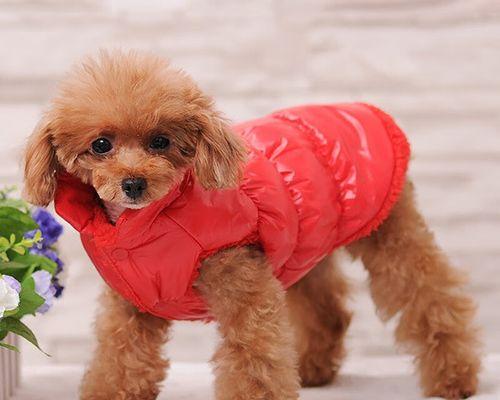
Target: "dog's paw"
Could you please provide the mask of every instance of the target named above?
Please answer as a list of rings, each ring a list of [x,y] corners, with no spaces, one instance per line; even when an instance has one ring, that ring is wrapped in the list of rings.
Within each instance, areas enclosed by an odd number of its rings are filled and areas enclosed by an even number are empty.
[[[425,394],[429,396],[441,397],[448,400],[454,400],[465,399],[472,396],[476,393],[478,385],[478,365],[463,365],[452,368],[446,369],[440,372],[436,371],[434,382],[428,382]]]
[[[130,391],[116,388],[114,390],[110,388],[106,388],[106,390],[97,390],[93,391],[87,390],[81,392],[80,396],[80,400],[156,400],[159,394],[159,390],[155,389],[143,391],[131,390]]]
[[[477,382],[475,383],[469,383],[462,386],[461,383],[451,384],[441,388],[438,388],[434,391],[427,393],[428,396],[433,397],[441,397],[448,400],[453,400],[466,399],[472,396],[476,393],[477,387]]]
[[[158,396],[158,393],[152,393],[132,394],[119,391],[120,392],[115,392],[107,394],[86,394],[85,396],[81,396],[79,400],[156,400]]]
[[[299,372],[302,387],[314,387],[323,386],[331,383],[336,377],[339,367],[330,359],[309,357],[300,359]]]

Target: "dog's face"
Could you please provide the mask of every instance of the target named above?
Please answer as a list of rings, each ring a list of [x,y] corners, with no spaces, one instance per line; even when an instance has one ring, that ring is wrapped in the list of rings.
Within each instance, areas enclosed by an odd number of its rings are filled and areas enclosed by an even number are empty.
[[[208,189],[231,187],[238,183],[245,154],[244,147],[239,138],[233,134],[225,122],[213,108],[212,100],[203,94],[193,81],[184,73],[173,69],[164,61],[149,54],[102,53],[98,59],[90,59],[75,69],[61,85],[59,92],[48,111],[31,136],[26,153],[25,176],[25,195],[30,202],[44,206],[52,200],[56,187],[56,171],[62,168],[94,187],[101,199],[128,208],[141,208],[162,197],[183,177],[188,169],[193,169],[201,185]]]

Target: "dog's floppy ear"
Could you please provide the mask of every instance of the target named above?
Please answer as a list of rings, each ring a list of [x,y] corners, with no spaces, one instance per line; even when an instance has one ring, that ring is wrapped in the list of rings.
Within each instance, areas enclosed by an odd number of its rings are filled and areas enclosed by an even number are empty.
[[[246,149],[242,139],[233,132],[227,122],[215,111],[210,108],[197,115],[200,136],[197,145],[194,165],[195,172],[199,182],[205,189],[227,188],[236,187],[240,181],[242,173],[243,165],[246,159]]]
[[[53,199],[56,187],[56,179],[57,161],[54,147],[51,142],[50,127],[48,118],[44,117],[38,124],[29,139],[25,154],[24,163],[24,186],[23,197],[29,202],[36,205],[45,206],[49,204]]]

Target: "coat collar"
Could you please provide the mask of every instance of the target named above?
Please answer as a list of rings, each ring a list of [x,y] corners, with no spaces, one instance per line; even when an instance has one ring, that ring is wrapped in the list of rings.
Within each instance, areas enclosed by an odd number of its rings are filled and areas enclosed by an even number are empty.
[[[93,236],[95,240],[102,244],[111,244],[120,241],[120,245],[137,245],[137,241],[150,227],[161,212],[167,208],[189,188],[193,185],[193,176],[191,171],[187,171],[182,180],[167,194],[162,198],[146,207],[139,209],[126,209],[118,219],[114,225],[109,221],[101,202],[94,188],[69,173],[64,171],[57,174],[58,183],[54,202],[57,213],[83,235]]]

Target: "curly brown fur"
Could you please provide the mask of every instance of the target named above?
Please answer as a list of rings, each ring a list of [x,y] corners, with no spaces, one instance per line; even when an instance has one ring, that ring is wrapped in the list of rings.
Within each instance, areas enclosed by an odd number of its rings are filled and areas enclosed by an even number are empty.
[[[285,303],[285,293],[280,283],[273,275],[264,255],[261,251],[251,247],[243,247],[222,251],[204,261],[198,282],[198,288],[206,299],[217,321],[219,330],[223,340],[214,357],[216,379],[215,386],[217,400],[290,400],[298,398],[299,379],[296,368],[296,356]]]
[[[293,327],[295,328],[297,348],[299,359],[299,370],[302,386],[320,386],[331,382],[337,374],[345,355],[344,337],[351,320],[351,314],[346,307],[346,300],[349,290],[347,282],[341,271],[335,264],[335,260],[333,256],[326,258],[297,283],[287,290],[287,302]]]
[[[361,257],[370,275],[370,289],[381,318],[386,321],[400,312],[399,323],[395,333],[396,341],[405,347],[413,354],[420,374],[422,387],[426,396],[440,396],[449,399],[456,399],[469,397],[476,392],[478,383],[477,377],[480,367],[478,333],[472,322],[476,308],[474,302],[461,290],[465,281],[464,276],[450,266],[449,262],[436,243],[424,220],[415,207],[412,184],[408,183],[401,197],[391,214],[378,231],[348,247],[352,254]]]
[[[213,107],[213,103],[186,74],[171,67],[166,61],[151,55],[138,53],[102,52],[97,59],[88,59],[74,69],[61,84],[58,92],[46,114],[31,136],[26,151],[25,178],[25,197],[34,204],[46,205],[52,200],[56,184],[55,171],[61,167],[81,180],[94,186],[101,199],[131,208],[143,207],[166,194],[172,186],[180,180],[186,169],[192,167],[204,188],[220,188],[233,186],[239,181],[245,150],[242,141],[231,132],[226,122]],[[139,201],[132,202],[122,193],[121,184],[124,178],[148,178],[147,190]],[[113,149],[105,154],[97,154],[91,150],[91,145],[97,138],[106,138],[112,143]],[[169,139],[171,145],[163,151],[153,151],[149,146],[155,136],[163,136]]]
[[[100,305],[101,313],[97,316],[96,325],[97,347],[90,365],[83,379],[81,390],[81,400],[151,400],[156,398],[160,390],[159,384],[164,380],[166,370],[170,363],[162,357],[162,347],[168,338],[169,321],[139,312],[121,297],[110,289],[106,289],[100,298]]]
[[[245,147],[214,108],[213,103],[187,75],[155,56],[131,52],[102,52],[98,58],[86,60],[64,80],[56,97],[29,140],[26,153],[25,176],[25,195],[34,204],[47,205],[55,195],[57,171],[64,169],[94,187],[113,220],[125,208],[141,208],[165,195],[190,169],[206,189],[232,187],[238,183],[245,158]],[[348,286],[328,258],[288,291],[287,299],[280,283],[273,275],[261,251],[253,246],[223,250],[205,260],[197,283],[218,322],[223,340],[214,358],[217,400],[296,399],[300,375],[303,385],[312,386],[330,382],[337,372],[344,354],[343,338],[351,316],[344,306]],[[401,313],[396,336],[398,342],[407,345],[415,356],[425,393],[455,399],[475,393],[479,366],[477,334],[471,322],[474,312],[473,302],[460,291],[464,278],[451,268],[415,207],[411,189],[408,185],[387,221],[369,237],[349,246],[352,254],[361,256],[370,274],[370,285],[374,300],[384,320]],[[161,357],[161,348],[167,337],[168,322],[140,313],[109,290],[100,301],[102,312],[96,323],[98,348],[82,383],[82,400],[156,399],[168,363]],[[140,197],[131,199],[121,185],[129,178],[144,179],[148,183]],[[107,140],[113,147],[102,155],[94,149],[95,140]],[[151,147],[157,137],[167,138],[169,146],[160,150]],[[293,325],[297,343],[295,349],[289,318]]]

